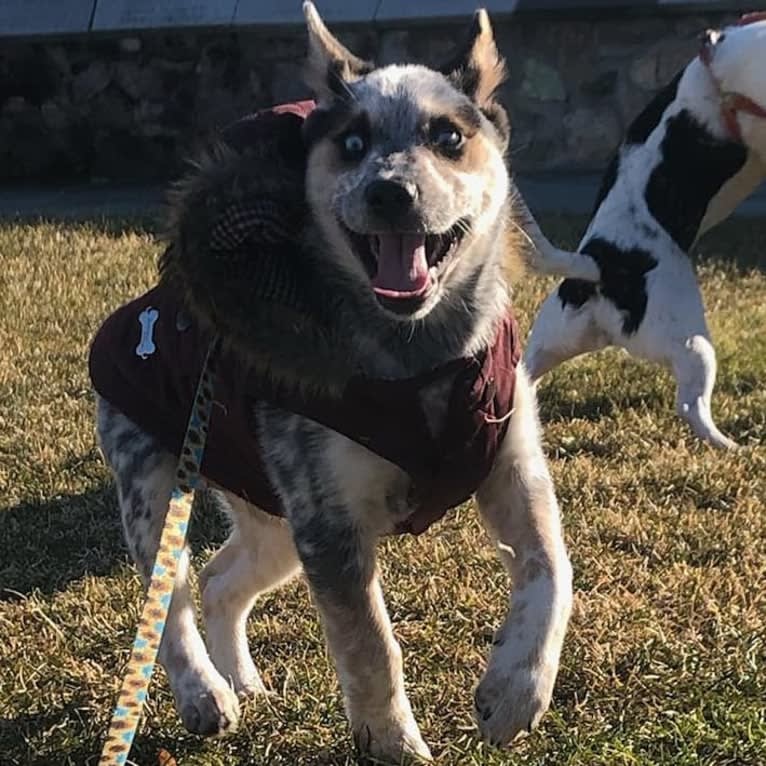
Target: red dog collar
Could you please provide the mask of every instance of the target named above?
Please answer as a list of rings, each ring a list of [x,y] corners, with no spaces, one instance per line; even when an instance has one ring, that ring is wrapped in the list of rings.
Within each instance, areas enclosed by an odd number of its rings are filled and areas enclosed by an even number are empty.
[[[741,128],[738,119],[738,113],[744,113],[766,119],[766,109],[751,98],[740,93],[724,90],[712,69],[715,40],[715,31],[709,30],[704,37],[699,55],[700,59],[705,66],[720,97],[720,107],[722,120],[731,139],[743,144]],[[754,12],[742,16],[737,22],[736,26],[744,26],[766,20],[766,12]]]

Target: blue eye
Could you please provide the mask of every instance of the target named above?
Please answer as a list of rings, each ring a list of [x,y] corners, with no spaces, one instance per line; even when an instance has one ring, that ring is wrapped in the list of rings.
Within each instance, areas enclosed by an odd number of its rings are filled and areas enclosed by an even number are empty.
[[[344,156],[348,160],[358,160],[365,154],[367,147],[365,140],[359,133],[351,132],[344,135],[341,140],[341,145]]]
[[[451,149],[456,149],[463,143],[463,135],[458,130],[443,130],[436,135],[435,142],[440,147]]]
[[[445,120],[438,120],[431,126],[430,133],[430,140],[433,145],[442,150],[449,152],[453,152],[461,148],[464,142],[464,136],[456,126],[449,121]]]

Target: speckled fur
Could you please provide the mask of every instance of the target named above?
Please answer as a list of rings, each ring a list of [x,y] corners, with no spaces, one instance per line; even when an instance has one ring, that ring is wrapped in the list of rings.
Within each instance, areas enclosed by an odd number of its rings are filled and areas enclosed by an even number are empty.
[[[430,757],[404,690],[402,656],[386,611],[376,566],[376,541],[409,515],[408,478],[402,470],[337,433],[298,416],[261,403],[256,413],[267,469],[283,505],[287,522],[277,521],[226,493],[234,531],[201,575],[203,609],[207,626],[207,650],[196,627],[184,570],[178,580],[161,656],[182,718],[188,729],[206,734],[224,732],[238,721],[237,694],[255,693],[263,687],[247,650],[243,625],[258,595],[287,580],[302,568],[319,610],[358,749],[397,764],[406,756]],[[334,98],[324,87],[335,78],[360,109],[370,109],[396,142],[413,141],[417,113],[472,102],[482,113],[479,134],[481,167],[469,164],[449,172],[423,158],[415,172],[430,174],[426,204],[450,226],[450,218],[470,213],[474,224],[429,306],[408,320],[388,313],[378,304],[339,227],[336,214],[353,188],[370,175],[333,172],[328,146],[320,140],[311,150],[307,175],[311,228],[302,245],[318,262],[348,339],[347,368],[393,378],[414,374],[454,358],[480,352],[490,341],[510,299],[504,269],[508,247],[514,242],[510,224],[510,186],[504,159],[503,120],[492,96],[501,67],[486,14],[476,14],[468,45],[447,74],[396,66],[375,71],[350,55],[325,28],[311,4],[305,4],[311,51],[311,81],[317,84],[321,110]],[[483,738],[502,745],[536,724],[549,704],[571,603],[571,572],[561,535],[558,507],[542,450],[534,395],[523,369],[519,369],[508,433],[494,467],[477,494],[481,516],[514,583],[513,601],[476,694],[477,719]],[[99,433],[107,460],[115,473],[129,550],[144,574],[150,565],[173,474],[174,460],[105,401],[99,403]],[[424,394],[429,424],[438,431],[444,419],[443,395],[436,389]],[[460,90],[473,82],[472,97]],[[456,189],[451,206],[442,203]],[[400,117],[389,123],[389,109]],[[194,304],[204,313],[204,300]]]

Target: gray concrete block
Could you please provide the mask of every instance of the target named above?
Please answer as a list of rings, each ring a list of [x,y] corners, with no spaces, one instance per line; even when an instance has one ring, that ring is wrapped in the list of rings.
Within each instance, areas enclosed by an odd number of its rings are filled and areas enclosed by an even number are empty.
[[[189,27],[211,25],[231,25],[236,6],[236,0],[163,0],[97,0],[92,27],[93,31],[104,31],[175,27]]]
[[[239,0],[233,22],[238,25],[258,24],[271,25],[303,24],[304,20],[301,0]],[[353,23],[371,23],[380,0],[316,0],[315,4],[321,16],[328,24],[348,22]]]
[[[493,16],[499,17],[513,12],[520,0],[485,0],[481,2],[474,0],[381,0],[379,7],[375,16],[376,22],[386,22],[394,20],[413,21],[420,19],[424,21],[432,19],[448,20],[465,18],[470,19],[478,7],[484,7]]]
[[[32,0],[0,0],[0,37],[51,34],[73,34],[88,32],[95,0]]]

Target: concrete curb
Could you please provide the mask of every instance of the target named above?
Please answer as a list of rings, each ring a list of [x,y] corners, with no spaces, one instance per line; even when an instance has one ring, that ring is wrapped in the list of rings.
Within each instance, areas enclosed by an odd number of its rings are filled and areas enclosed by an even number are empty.
[[[601,181],[601,174],[560,174],[552,175],[518,176],[516,180],[520,190],[531,210],[536,214],[562,214],[591,215]],[[758,190],[740,205],[734,213],[733,217],[766,217],[766,184],[763,184]]]
[[[29,187],[0,189],[0,219],[44,219],[56,221],[66,221],[111,218],[144,218],[157,221],[161,217],[164,197],[164,186],[81,185],[68,187]],[[552,175],[518,176],[517,183],[531,210],[536,214],[561,214],[590,215],[600,182],[600,174],[558,174]],[[766,183],[734,212],[735,217],[766,217]]]
[[[57,36],[126,33],[144,30],[217,27],[224,28],[253,25],[269,27],[303,25],[303,17],[298,0],[219,0],[215,3],[203,3],[186,0],[165,0],[153,3],[131,3],[124,0],[69,0],[52,4],[49,0],[4,0],[0,7],[0,38]],[[664,14],[725,12],[730,13],[750,9],[752,5],[748,0],[485,0],[484,4],[495,18],[509,17],[515,14],[564,13],[573,14]],[[329,24],[439,23],[457,19],[463,20],[474,12],[477,4],[472,0],[422,0],[418,4],[408,0],[317,0],[319,11]]]

